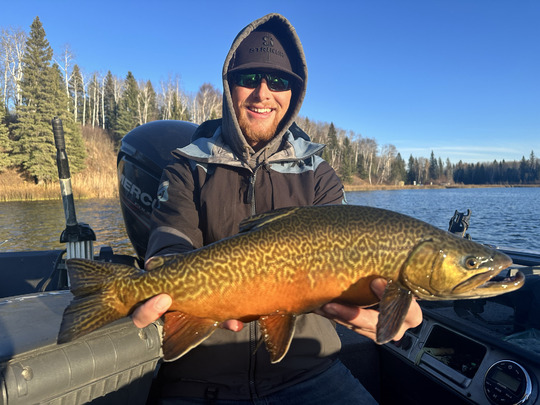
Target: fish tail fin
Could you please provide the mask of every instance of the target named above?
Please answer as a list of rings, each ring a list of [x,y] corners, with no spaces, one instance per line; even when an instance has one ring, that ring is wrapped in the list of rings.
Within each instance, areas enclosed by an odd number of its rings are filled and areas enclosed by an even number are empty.
[[[66,262],[71,285],[71,292],[75,296],[64,312],[57,343],[65,343],[85,335],[109,323],[128,315],[130,309],[119,298],[115,286],[115,280],[121,279],[138,274],[140,270],[131,266],[100,262],[82,259],[71,259]]]

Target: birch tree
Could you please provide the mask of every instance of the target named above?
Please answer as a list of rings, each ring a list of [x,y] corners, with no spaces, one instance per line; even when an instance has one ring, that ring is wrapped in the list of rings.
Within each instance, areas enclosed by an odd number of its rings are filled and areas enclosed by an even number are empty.
[[[73,54],[68,44],[65,44],[62,53],[59,58],[54,58],[55,63],[57,64],[62,73],[63,77],[63,81],[65,85],[65,92],[67,97],[68,103],[66,107],[67,111],[70,111],[70,107],[69,103],[70,97],[70,93],[69,84],[73,73],[72,60],[74,59]]]
[[[380,156],[378,160],[378,167],[377,174],[378,176],[377,183],[381,184],[389,180],[391,174],[392,164],[394,160],[397,153],[396,146],[389,144],[383,146],[381,150]]]
[[[369,184],[372,184],[372,175],[374,160],[376,157],[378,148],[377,143],[374,139],[368,138],[363,138],[360,143],[360,149],[362,157],[365,167],[365,171],[367,175]]]
[[[189,108],[190,102],[189,97],[180,89],[180,82],[178,77],[172,78],[170,76],[167,82],[161,82],[161,92],[160,97],[161,111],[160,118],[167,120],[190,120]]]
[[[78,66],[79,65],[74,65],[73,69],[68,85],[69,85],[68,89],[72,107],[72,112],[75,122],[83,123],[83,111],[85,99],[85,92],[82,74]]]
[[[21,90],[21,82],[23,75],[23,56],[25,51],[27,36],[25,32],[20,29],[9,28],[1,30],[0,51],[0,56],[2,60],[2,102],[4,106],[9,107],[11,103],[9,101],[12,97],[12,103],[15,107],[20,104],[22,99]]]
[[[137,96],[137,102],[139,125],[143,124],[156,119],[157,108],[156,99],[156,94],[150,81],[139,81],[139,90]]]
[[[210,83],[205,83],[200,87],[195,99],[192,114],[194,123],[200,124],[206,120],[219,118],[221,116],[222,100],[222,93]]]

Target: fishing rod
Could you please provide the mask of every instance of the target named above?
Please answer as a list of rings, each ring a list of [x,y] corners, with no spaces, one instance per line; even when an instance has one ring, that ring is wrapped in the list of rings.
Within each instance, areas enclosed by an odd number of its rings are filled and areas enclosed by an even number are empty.
[[[65,147],[65,141],[62,120],[56,116],[52,121],[52,125],[57,153],[56,159],[57,163],[61,192],[66,222],[66,227],[60,237],[60,243],[67,243],[66,252],[67,259],[74,258],[94,259],[93,247],[93,243],[96,239],[95,233],[88,224],[77,222],[69,167],[69,163]]]

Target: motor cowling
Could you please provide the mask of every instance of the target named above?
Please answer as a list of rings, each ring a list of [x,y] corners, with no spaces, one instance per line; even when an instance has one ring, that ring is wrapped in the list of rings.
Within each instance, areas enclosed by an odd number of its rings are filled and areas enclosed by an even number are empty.
[[[190,143],[193,134],[198,126],[190,122],[171,120],[162,120],[147,123],[135,128],[123,137],[117,161],[117,167],[119,186],[119,196],[121,208],[127,233],[137,255],[140,259],[144,259],[149,236],[151,210],[156,202],[156,197],[160,178],[163,170],[172,159],[171,151]]]

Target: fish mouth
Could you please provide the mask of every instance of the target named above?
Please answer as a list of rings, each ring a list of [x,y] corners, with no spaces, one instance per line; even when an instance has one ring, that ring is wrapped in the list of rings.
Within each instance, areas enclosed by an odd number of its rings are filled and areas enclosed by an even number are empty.
[[[494,281],[490,280],[496,275],[490,272],[476,275],[457,285],[452,291],[452,295],[459,297],[470,297],[470,298],[495,296],[504,292],[509,292],[517,290],[524,284],[525,276],[520,270],[515,275],[499,280]]]

